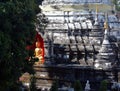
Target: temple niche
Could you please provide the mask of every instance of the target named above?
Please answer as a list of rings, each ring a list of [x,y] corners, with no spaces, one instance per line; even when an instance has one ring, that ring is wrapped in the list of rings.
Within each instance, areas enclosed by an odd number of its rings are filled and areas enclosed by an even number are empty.
[[[42,12],[45,16],[48,21],[44,30],[44,34],[42,35],[44,40],[44,45],[45,53],[44,60],[45,60],[44,64],[40,65],[36,67],[37,71],[38,81],[38,87],[43,86],[42,82],[39,83],[39,79],[44,79],[45,83],[50,86],[51,82],[57,79],[58,79],[59,83],[59,87],[62,87],[63,84],[69,87],[69,86],[65,84],[71,84],[76,80],[81,80],[83,87],[88,79],[91,84],[90,87],[94,89],[93,91],[98,91],[95,89],[99,88],[100,82],[102,80],[107,80],[112,83],[113,80],[119,81],[117,73],[120,66],[119,59],[120,61],[119,39],[119,33],[118,35],[115,33],[119,32],[120,24],[120,23],[117,19],[117,18],[114,13],[109,12],[111,5],[111,4],[110,0],[44,0],[41,6]],[[45,76],[43,77],[38,75],[41,74]],[[86,10],[86,5],[88,5]],[[107,22],[106,26],[104,23],[106,23]]]

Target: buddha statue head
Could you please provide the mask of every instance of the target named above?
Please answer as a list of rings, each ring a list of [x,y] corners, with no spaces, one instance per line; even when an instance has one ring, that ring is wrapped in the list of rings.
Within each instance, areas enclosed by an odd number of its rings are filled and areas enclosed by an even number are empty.
[[[40,48],[41,46],[41,44],[38,40],[36,43],[36,48]]]

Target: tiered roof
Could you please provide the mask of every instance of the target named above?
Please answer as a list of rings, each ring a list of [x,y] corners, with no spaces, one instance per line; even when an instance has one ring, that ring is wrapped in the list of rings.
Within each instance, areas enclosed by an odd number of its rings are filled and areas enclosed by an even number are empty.
[[[45,42],[46,44],[45,45],[47,52],[49,55],[50,60],[55,61],[55,64],[65,64],[63,63],[72,64],[78,64],[82,66],[86,66],[97,67],[96,64],[98,64],[102,65],[102,67],[105,67],[104,64],[109,65],[110,62],[110,66],[111,68],[111,64],[115,61],[113,49],[109,40],[108,31],[107,27],[104,33],[104,25],[103,24],[105,20],[105,18],[104,13],[100,13],[99,14],[97,9],[92,11],[84,9],[84,10],[77,6],[78,5],[82,6],[83,5],[79,2],[79,3],[76,4],[72,2],[74,1],[72,0],[71,4],[66,2],[70,1],[71,0],[64,1],[66,0],[60,0],[59,2],[63,3],[65,4],[58,5],[60,4],[55,2],[57,1],[49,1],[45,0],[43,3],[42,9],[44,10],[43,12],[49,21],[45,29]],[[97,6],[98,9],[100,4],[101,4],[100,2]],[[113,19],[114,17],[110,20],[115,20],[117,19]],[[70,7],[70,8],[68,11],[67,9]],[[50,3],[50,5],[46,4],[49,3]],[[96,9],[96,5],[95,3],[95,7]],[[46,40],[47,38],[50,40]],[[112,59],[111,61],[111,57],[113,57]],[[77,3],[78,1],[80,0],[77,0]],[[50,6],[49,7],[49,8],[46,7]],[[100,12],[102,10],[98,11]],[[110,28],[112,27],[110,26],[109,26]],[[99,67],[100,69],[101,67],[101,66]],[[102,0],[104,1],[106,0]]]

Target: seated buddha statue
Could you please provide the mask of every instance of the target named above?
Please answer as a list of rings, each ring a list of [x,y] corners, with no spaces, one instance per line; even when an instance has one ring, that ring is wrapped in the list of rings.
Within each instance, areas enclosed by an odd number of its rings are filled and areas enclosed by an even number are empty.
[[[36,43],[35,53],[35,57],[38,58],[38,62],[35,63],[37,64],[42,64],[43,62],[43,51],[41,47],[41,44],[38,40]]]

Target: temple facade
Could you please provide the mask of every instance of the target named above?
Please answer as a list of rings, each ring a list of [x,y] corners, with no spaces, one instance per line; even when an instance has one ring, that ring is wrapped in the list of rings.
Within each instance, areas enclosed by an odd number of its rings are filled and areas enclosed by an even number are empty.
[[[104,12],[98,10],[100,4],[110,5],[112,1],[108,0],[44,0],[42,6],[40,6],[42,9],[42,14],[38,14],[38,18],[44,15],[47,22],[45,22],[46,25],[43,32],[40,28],[37,28],[41,31],[38,32],[42,35],[44,42],[45,56],[44,54],[45,63],[40,65],[35,65],[36,75],[37,79],[38,79],[36,84],[38,88],[45,88],[45,87],[49,90],[53,81],[57,79],[59,83],[59,87],[62,87],[63,85],[67,87],[72,87],[72,83],[73,83],[77,80],[81,80],[83,88],[85,86],[85,82],[89,80],[91,87],[92,91],[97,91],[97,88],[99,88],[99,85],[102,80],[107,80],[111,83],[114,81],[120,81],[119,77],[120,57],[120,41],[119,37],[120,31],[120,23],[114,13],[109,13],[111,12],[108,10]],[[88,3],[94,3],[96,7],[95,8],[94,10],[90,8],[89,7]],[[73,6],[77,4],[82,5],[84,2],[84,6],[82,10],[79,6]],[[59,6],[60,3],[63,7]]]

